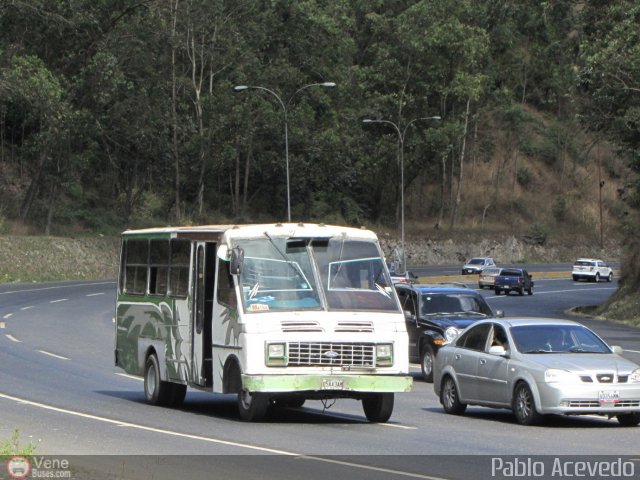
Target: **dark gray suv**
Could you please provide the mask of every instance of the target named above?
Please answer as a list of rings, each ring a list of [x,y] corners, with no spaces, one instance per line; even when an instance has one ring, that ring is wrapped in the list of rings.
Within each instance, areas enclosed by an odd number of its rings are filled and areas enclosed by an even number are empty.
[[[404,284],[396,283],[395,287],[401,303],[405,316],[409,338],[409,362],[420,363],[423,377],[428,382],[433,382],[433,367],[436,354],[440,347],[452,341],[464,329],[476,321],[488,318],[504,316],[501,311],[493,312],[482,295],[475,291],[460,285],[446,285]]]

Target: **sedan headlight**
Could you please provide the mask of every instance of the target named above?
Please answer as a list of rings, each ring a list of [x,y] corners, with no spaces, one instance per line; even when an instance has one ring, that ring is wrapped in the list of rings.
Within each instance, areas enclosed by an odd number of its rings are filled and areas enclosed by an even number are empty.
[[[461,331],[454,327],[448,327],[445,331],[445,335],[446,343],[450,343],[451,342],[458,336],[460,332]]]
[[[389,366],[393,365],[393,344],[376,344],[376,366]]]
[[[636,369],[629,375],[628,379],[628,383],[640,383],[640,368],[639,368],[637,369]]]
[[[568,371],[560,369],[548,369],[545,371],[544,378],[545,382],[550,383],[566,382],[570,382],[576,379],[576,375],[575,375]]]
[[[286,347],[286,343],[269,343],[266,347],[266,366],[287,366]]]

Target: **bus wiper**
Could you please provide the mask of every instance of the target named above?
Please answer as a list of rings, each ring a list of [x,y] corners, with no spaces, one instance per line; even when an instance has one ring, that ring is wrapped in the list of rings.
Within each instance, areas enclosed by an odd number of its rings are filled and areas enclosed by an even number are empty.
[[[267,232],[264,232],[265,237],[268,239],[274,248],[278,253],[285,261],[285,262],[294,272],[296,276],[300,276],[300,272],[293,266],[293,263],[286,254],[287,253],[282,252],[278,246],[275,242],[270,236]]]
[[[342,269],[343,264],[342,259],[345,240],[343,235],[341,241],[340,253],[339,257],[338,262],[337,261],[338,266],[332,280],[335,281],[337,278]]]

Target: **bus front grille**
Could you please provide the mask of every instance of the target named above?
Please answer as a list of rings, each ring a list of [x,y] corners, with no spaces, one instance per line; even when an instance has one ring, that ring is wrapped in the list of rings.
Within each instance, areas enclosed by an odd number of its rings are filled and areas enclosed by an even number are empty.
[[[360,343],[302,342],[291,342],[289,345],[289,366],[329,366],[352,367],[362,367],[373,368],[375,365],[375,345],[372,343]]]

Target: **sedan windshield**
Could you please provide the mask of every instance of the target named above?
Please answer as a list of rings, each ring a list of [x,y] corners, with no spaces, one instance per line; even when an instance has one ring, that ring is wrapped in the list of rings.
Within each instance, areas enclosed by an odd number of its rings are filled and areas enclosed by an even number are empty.
[[[600,338],[587,328],[579,325],[560,325],[543,324],[539,325],[528,325],[511,327],[511,333],[517,348],[521,353],[532,354],[559,353],[611,353],[610,349]]]
[[[263,238],[239,241],[235,244],[244,250],[244,261],[240,276],[243,305],[247,312],[263,312],[277,310],[350,310],[395,311],[399,308],[391,287],[392,283],[384,267],[384,263],[375,242],[341,238],[322,239],[300,238],[293,239],[272,238],[267,235]]]

